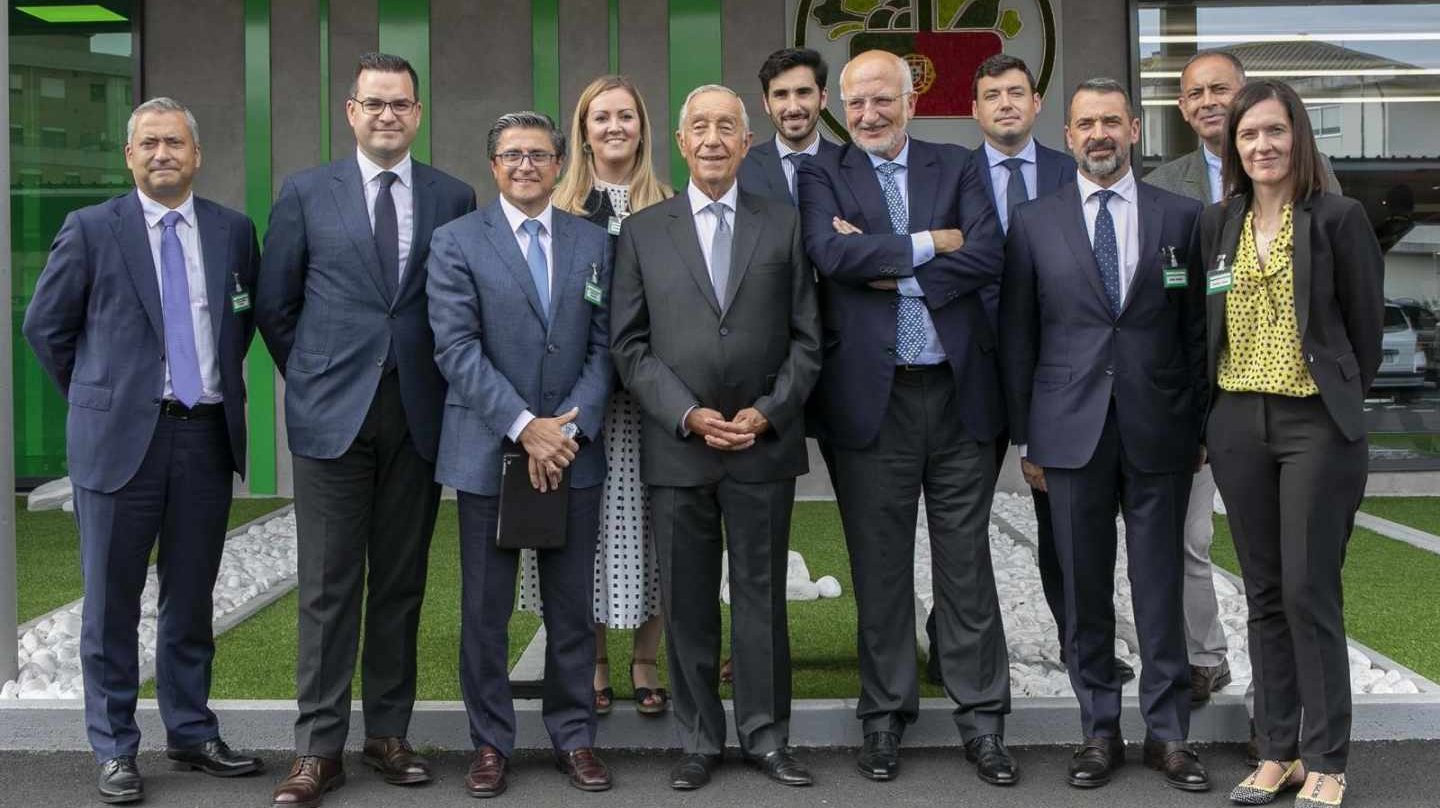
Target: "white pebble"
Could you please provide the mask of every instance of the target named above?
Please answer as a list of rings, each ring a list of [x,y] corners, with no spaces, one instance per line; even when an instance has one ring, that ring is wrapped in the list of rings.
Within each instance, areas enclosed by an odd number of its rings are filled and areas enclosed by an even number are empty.
[[[820,597],[831,599],[840,597],[842,593],[842,589],[838,580],[833,576],[826,575],[816,581]]]

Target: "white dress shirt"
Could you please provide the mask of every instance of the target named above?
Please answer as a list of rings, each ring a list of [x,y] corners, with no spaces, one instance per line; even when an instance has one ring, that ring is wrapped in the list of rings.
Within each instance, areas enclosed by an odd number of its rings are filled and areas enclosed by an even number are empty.
[[[1223,193],[1222,160],[1219,156],[1212,154],[1206,145],[1202,144],[1202,152],[1207,165],[1207,171],[1210,190],[1210,203],[1220,202]]]
[[[531,218],[538,220],[541,224],[538,236],[545,257],[547,268],[547,283],[552,299],[554,294],[554,260],[552,252],[552,235],[553,207],[549,202],[541,213],[535,217],[529,217],[513,205],[502,195],[499,199],[501,209],[517,242],[522,257],[527,256],[530,245],[530,236],[523,228],[523,224]],[[507,436],[514,442],[518,442],[520,433],[537,417],[527,409],[518,415],[507,432]]]
[[[986,141],[983,146],[988,163],[993,193],[993,198],[1002,228],[1002,233],[1008,233],[1008,189],[1010,170],[1001,163],[1011,157],[999,151]],[[1027,200],[1036,198],[1037,180],[1037,151],[1034,139],[1030,138],[1024,147],[1014,157],[1025,161],[1020,169],[1027,191]]]
[[[811,143],[806,147],[798,151],[790,148],[777,132],[774,139],[781,165],[792,199],[797,198],[797,173],[795,161],[786,159],[790,154],[804,154],[812,157],[818,155],[819,149],[820,137],[817,130]]]
[[[397,175],[397,180],[393,182],[390,189],[397,216],[399,273],[396,285],[403,278],[413,240],[414,214],[413,173],[413,161],[408,151],[399,163],[389,169],[384,169],[368,159],[364,153],[357,148],[357,160],[360,169],[369,219],[374,233],[376,201],[380,190],[379,173],[388,170]]]
[[[193,193],[175,209],[182,217],[175,228],[184,256],[193,331],[202,387],[199,403],[217,403],[223,400],[216,350],[215,336],[212,332],[210,311],[202,251],[194,207]],[[163,231],[162,218],[172,210],[136,189],[144,218],[162,302],[164,298],[164,278],[161,249]],[[174,399],[167,349],[163,395],[166,399]]]
[[[1107,189],[1116,193],[1106,205],[1114,222],[1120,273],[1120,306],[1124,305],[1137,268],[1139,254],[1137,185],[1132,170],[1128,169],[1123,177]],[[1095,233],[1095,224],[1099,211],[1099,199],[1095,194],[1103,188],[1077,171],[1079,192],[1083,201],[1083,212],[1088,234],[1093,248]]]
[[[925,344],[916,360],[916,364],[940,364],[947,359],[927,307],[922,313],[926,335]],[[887,160],[877,155],[866,153],[875,168],[887,162],[899,164],[900,169],[893,174],[905,203],[907,217],[911,214],[908,190],[908,154],[910,142],[908,135],[905,144],[893,160]],[[936,254],[932,234],[926,229],[910,234],[912,250],[912,267],[918,267],[934,258]],[[911,277],[897,279],[897,292],[908,297],[924,297],[924,293],[917,280]],[[882,179],[877,169],[877,180]]]
[[[713,285],[715,278],[711,254],[713,238],[718,227],[718,222],[715,216],[707,207],[714,202],[718,202],[725,206],[725,219],[731,230],[733,239],[735,220],[735,213],[738,197],[738,183],[732,182],[731,186],[718,200],[712,199],[699,189],[692,180],[688,183],[687,192],[702,254]],[[723,298],[723,290],[717,290],[717,298]]]

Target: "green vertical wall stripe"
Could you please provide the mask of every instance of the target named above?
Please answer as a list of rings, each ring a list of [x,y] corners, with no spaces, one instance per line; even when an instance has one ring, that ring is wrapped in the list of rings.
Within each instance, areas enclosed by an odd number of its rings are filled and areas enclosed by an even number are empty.
[[[533,88],[532,109],[542,112],[559,122],[560,111],[559,0],[532,0],[532,62]]]
[[[608,31],[609,53],[609,72],[613,74],[619,72],[619,34],[620,12],[620,0],[608,0]]]
[[[270,0],[244,0],[245,93],[244,126],[245,206],[262,240],[272,200],[271,121]],[[251,493],[272,495],[276,490],[276,430],[274,365],[260,338],[251,344],[247,359],[249,469],[247,477]]]
[[[721,82],[723,77],[722,24],[721,3],[717,0],[669,0],[669,34],[668,65],[671,124],[678,123],[679,110],[689,92],[698,86]],[[671,142],[671,184],[679,188],[688,181],[688,168],[672,137]],[[674,131],[673,125],[667,128]]]
[[[430,74],[430,0],[378,0],[378,38],[380,51],[402,56],[410,61],[420,81],[419,100],[423,106],[421,125],[412,147],[414,157],[423,162],[430,162]]]
[[[322,163],[328,163],[331,158],[331,140],[330,121],[331,117],[330,98],[330,91],[329,0],[318,0],[319,55],[320,145],[320,157]]]

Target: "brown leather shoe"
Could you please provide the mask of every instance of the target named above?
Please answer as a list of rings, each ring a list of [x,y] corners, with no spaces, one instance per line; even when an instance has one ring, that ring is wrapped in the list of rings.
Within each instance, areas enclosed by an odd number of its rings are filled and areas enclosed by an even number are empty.
[[[484,745],[476,752],[465,778],[466,789],[470,796],[478,798],[488,798],[498,796],[506,790],[505,770],[507,761],[494,746]]]
[[[296,758],[287,776],[276,786],[272,799],[272,808],[316,808],[321,805],[325,794],[340,787],[346,781],[341,761],[317,756],[301,756]]]
[[[1218,666],[1191,666],[1191,707],[1198,707],[1209,702],[1213,693],[1218,691],[1231,683],[1232,677],[1227,661],[1222,661]]]
[[[556,753],[556,766],[569,777],[570,784],[580,790],[593,792],[609,790],[612,785],[611,776],[607,766],[592,748],[584,747]]]
[[[431,778],[428,761],[416,753],[406,739],[397,737],[367,738],[364,745],[363,756],[363,763],[381,774],[386,783],[396,785],[407,785],[428,782]]]

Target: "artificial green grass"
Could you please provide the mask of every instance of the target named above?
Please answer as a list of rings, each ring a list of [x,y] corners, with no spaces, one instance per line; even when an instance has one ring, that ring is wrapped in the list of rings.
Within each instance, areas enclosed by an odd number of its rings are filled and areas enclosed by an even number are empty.
[[[1440,634],[1440,599],[1436,598],[1436,582],[1440,580],[1440,557],[1430,553],[1358,527],[1349,541],[1343,574],[1346,628],[1348,635],[1432,680],[1440,680],[1440,646],[1433,639]],[[1211,557],[1215,563],[1238,575],[1240,571],[1232,537],[1225,517],[1216,515]]]
[[[60,511],[28,512],[25,497],[16,497],[16,516],[18,587],[18,615],[21,622],[30,620],[81,597],[83,592],[79,555],[79,537],[73,514]],[[272,498],[236,499],[232,505],[228,527],[233,528],[288,504],[289,500]]]
[[[217,639],[211,696],[218,699],[293,699],[295,695],[295,671],[298,654],[297,621],[298,597],[293,591]],[[417,645],[417,698],[424,700],[460,700],[458,672],[460,640],[460,573],[457,511],[454,500],[441,503],[429,555],[427,585]],[[509,661],[512,666],[538,629],[540,619],[529,613],[517,611],[510,622]],[[354,694],[357,699],[362,691],[357,658]],[[153,682],[146,685],[145,694],[153,694]]]
[[[1434,535],[1440,535],[1440,497],[1366,497],[1360,507],[1363,512],[1418,529]]]

